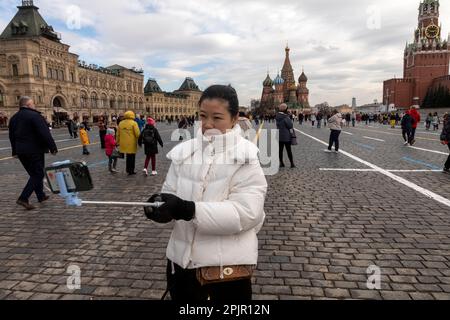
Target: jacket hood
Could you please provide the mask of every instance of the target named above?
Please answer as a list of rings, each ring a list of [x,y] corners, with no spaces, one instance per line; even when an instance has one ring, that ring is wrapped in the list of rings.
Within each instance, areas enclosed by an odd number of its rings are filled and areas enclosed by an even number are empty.
[[[276,121],[278,122],[283,120],[287,117],[289,117],[289,115],[281,112],[278,112],[276,115]]]
[[[124,117],[125,119],[129,119],[134,120],[135,118],[135,113],[131,111],[127,111],[126,113],[125,111]]]

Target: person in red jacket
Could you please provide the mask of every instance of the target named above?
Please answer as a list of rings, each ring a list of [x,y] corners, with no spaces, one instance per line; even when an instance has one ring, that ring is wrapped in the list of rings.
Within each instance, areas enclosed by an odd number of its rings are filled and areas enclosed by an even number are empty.
[[[108,157],[109,159],[108,168],[111,173],[117,173],[116,167],[117,163],[117,157],[114,157],[113,154],[117,144],[115,138],[115,130],[111,128],[109,128],[105,137],[105,153]]]
[[[410,114],[413,119],[411,135],[411,143],[409,144],[413,145],[415,142],[415,135],[417,127],[421,120],[421,118],[420,114],[417,110],[415,106],[411,107]]]

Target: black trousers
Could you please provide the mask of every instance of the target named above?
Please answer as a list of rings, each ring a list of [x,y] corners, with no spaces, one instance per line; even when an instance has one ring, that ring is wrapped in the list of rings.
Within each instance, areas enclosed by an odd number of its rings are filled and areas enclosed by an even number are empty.
[[[416,128],[412,128],[411,133],[411,141],[415,139]]]
[[[284,142],[280,141],[279,144],[279,156],[280,164],[284,164],[283,157],[284,149],[285,147],[288,155],[288,157],[291,163],[291,165],[294,165],[291,142]]]
[[[407,128],[409,129],[402,129],[402,135],[405,142],[411,143],[412,139],[411,129]]]
[[[43,189],[43,185],[45,162],[45,154],[22,154],[18,156],[20,161],[30,177],[22,193],[19,198],[19,200],[28,201],[33,192],[36,194],[38,201],[41,201],[45,196]]]
[[[450,169],[450,153],[448,157],[448,158],[445,164],[445,169]],[[450,143],[448,146],[448,147],[450,151]]]
[[[328,150],[332,150],[333,144],[335,145],[335,150],[338,151],[339,149],[339,137],[341,133],[341,131],[339,130],[331,130],[329,142],[329,145]]]
[[[101,148],[101,149],[105,149],[105,138],[107,131],[105,130],[101,130],[103,131],[99,131],[100,138]]]
[[[129,174],[131,174],[135,172],[135,165],[136,155],[134,154],[126,154],[126,172]]]
[[[252,301],[252,287],[251,280],[242,280],[201,286],[196,277],[196,269],[186,270],[175,264],[175,274],[172,273],[172,263],[168,260],[167,269],[167,284],[171,297],[173,301],[182,302],[186,301],[195,302],[207,301],[209,299],[214,302],[235,301]]]

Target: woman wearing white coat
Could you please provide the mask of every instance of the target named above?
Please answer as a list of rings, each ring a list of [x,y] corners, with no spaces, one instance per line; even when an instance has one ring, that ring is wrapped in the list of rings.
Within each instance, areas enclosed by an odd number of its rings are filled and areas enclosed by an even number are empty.
[[[196,138],[176,146],[166,157],[173,161],[162,189],[162,194],[153,195],[148,202],[162,201],[166,204],[158,209],[145,208],[146,217],[159,223],[166,223],[176,220],[174,228],[167,248],[167,277],[168,287],[172,300],[183,301],[201,301],[252,300],[251,277],[231,281],[234,271],[247,270],[249,266],[256,266],[258,258],[258,243],[257,234],[261,228],[265,219],[264,204],[267,188],[267,183],[258,158],[258,148],[251,142],[243,138],[238,124],[239,104],[236,92],[231,86],[221,86],[217,85],[206,89],[199,102],[201,126]],[[206,267],[217,267],[210,270],[217,270],[216,284],[200,284],[198,272]]]

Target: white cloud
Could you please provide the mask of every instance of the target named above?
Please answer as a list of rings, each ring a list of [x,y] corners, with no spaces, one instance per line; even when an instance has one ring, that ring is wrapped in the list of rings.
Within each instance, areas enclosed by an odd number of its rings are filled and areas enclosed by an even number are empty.
[[[350,103],[353,96],[357,97],[359,102],[366,103],[376,99],[381,100],[383,80],[402,74],[402,58],[405,42],[411,40],[417,21],[417,10],[420,0],[338,0],[213,0],[110,0],[106,2],[98,0],[34,0],[41,9],[41,14],[48,20],[65,23],[67,7],[74,5],[81,7],[81,30],[63,30],[63,41],[71,45],[71,51],[78,54],[86,61],[104,65],[115,63],[145,68],[146,76],[156,77],[165,91],[177,89],[186,76],[194,77],[202,88],[214,83],[231,83],[237,88],[242,104],[248,104],[251,98],[260,98],[263,82],[268,68],[273,78],[283,65],[285,44],[288,40],[291,48],[291,60],[297,79],[303,66],[308,76],[312,104],[327,101],[333,104]],[[373,5],[380,13],[380,29],[371,29],[366,25],[369,18],[367,11]],[[441,19],[446,35],[450,27],[446,22],[450,16],[450,4],[441,1]],[[0,27],[5,25],[16,9],[0,10]],[[0,9],[14,6],[19,0],[1,0]],[[94,31],[95,35],[88,35],[90,30]]]

